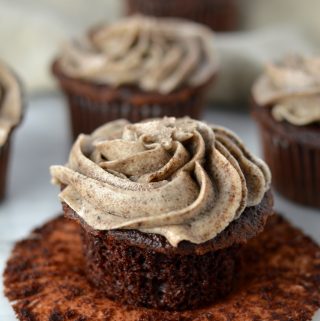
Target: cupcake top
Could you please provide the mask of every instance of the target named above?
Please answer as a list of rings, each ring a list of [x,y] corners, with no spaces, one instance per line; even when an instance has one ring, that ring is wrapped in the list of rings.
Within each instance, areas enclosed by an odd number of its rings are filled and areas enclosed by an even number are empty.
[[[301,126],[320,122],[320,58],[310,57],[291,56],[276,64],[267,64],[264,72],[256,82],[253,87],[253,97],[258,104],[264,107],[272,108],[271,112],[274,118],[278,121],[286,121],[294,125]]]
[[[135,86],[142,90],[167,94],[183,86],[199,86],[210,80],[218,67],[213,34],[211,30],[204,26],[184,20],[168,18],[153,18],[138,15],[126,18],[110,25],[104,25],[96,28],[82,39],[67,43],[58,61],[61,69],[68,76],[85,80],[99,84],[105,84],[114,86],[129,85]]]
[[[8,67],[0,61],[0,148],[5,144],[9,136],[10,131],[20,122],[22,115],[22,111],[21,92],[19,84],[16,78]]]
[[[270,171],[264,162],[250,154],[236,135],[224,128],[207,124],[188,118],[164,118],[131,124],[124,120],[115,121],[102,126],[90,135],[80,135],[72,148],[68,163],[64,166],[51,166],[51,173],[54,183],[66,186],[60,194],[60,199],[67,204],[90,226],[96,230],[125,229],[135,229],[145,232],[164,235],[172,246],[177,246],[180,241],[185,240],[198,244],[210,240],[225,229],[232,221],[237,219],[246,208],[260,203],[270,185]]]

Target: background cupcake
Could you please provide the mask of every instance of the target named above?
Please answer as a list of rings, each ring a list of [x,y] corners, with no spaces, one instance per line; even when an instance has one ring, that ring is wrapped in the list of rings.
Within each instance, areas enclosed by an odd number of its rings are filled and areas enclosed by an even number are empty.
[[[228,31],[233,30],[237,27],[239,16],[237,1],[233,0],[188,0],[184,1],[178,0],[126,0],[128,14],[135,13],[142,13],[142,14],[160,17],[180,17],[196,21],[207,25],[216,31]]]
[[[257,81],[253,88],[254,109],[253,114],[258,123],[261,135],[264,156],[273,174],[273,184],[280,193],[294,201],[311,206],[320,207],[320,88],[320,59],[291,56],[279,63],[267,65],[265,72]]]
[[[79,223],[83,229],[83,243],[87,277],[94,284],[108,297],[121,303],[158,309],[175,310],[194,309],[220,299],[230,292],[238,272],[238,258],[241,245],[262,231],[268,217],[272,212],[272,197],[269,191],[270,175],[267,165],[249,153],[235,134],[217,126],[210,127],[204,123],[187,118],[164,118],[160,120],[131,124],[123,120],[112,122],[99,128],[91,135],[80,135],[72,148],[67,166],[51,166],[52,180],[63,188],[60,198],[64,205],[65,215]]]
[[[199,118],[202,110],[204,93],[217,71],[217,59],[214,47],[213,32],[200,25],[184,21],[167,19],[156,19],[139,16],[135,16],[120,21],[112,25],[102,26],[94,29],[82,40],[69,43],[53,65],[53,71],[57,78],[68,99],[72,122],[74,139],[80,133],[89,133],[103,123],[120,118],[124,118],[134,121],[152,117],[189,115],[195,118]]]
[[[4,63],[0,61],[0,202],[5,197],[7,176],[10,152],[11,138],[13,132],[15,128],[20,122],[22,118],[22,101],[20,84],[12,72]]]

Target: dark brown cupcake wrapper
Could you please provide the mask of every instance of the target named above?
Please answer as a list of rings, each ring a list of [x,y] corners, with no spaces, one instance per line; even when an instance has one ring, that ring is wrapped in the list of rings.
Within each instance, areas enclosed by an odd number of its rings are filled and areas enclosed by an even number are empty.
[[[308,147],[301,143],[292,141],[273,133],[267,128],[260,126],[260,130],[264,155],[264,157],[271,170],[273,178],[273,184],[277,190],[283,195],[288,198],[299,203],[320,208],[320,149]]]
[[[7,179],[8,175],[9,160],[10,156],[11,139],[10,136],[4,145],[0,147],[0,201],[1,201],[5,198],[6,192]]]
[[[307,139],[303,132],[297,133],[286,131],[285,128],[279,128],[283,124],[275,122],[270,114],[260,113],[259,107],[255,107],[254,115],[258,122],[264,158],[269,166],[272,173],[272,181],[273,185],[278,192],[290,200],[306,205],[320,208],[320,146],[318,146],[320,139],[320,135],[315,141],[316,133],[312,135],[308,133],[309,138]]]
[[[64,93],[67,97],[72,129],[73,137],[75,140],[80,133],[88,134],[105,123],[121,118],[127,119],[132,122],[136,122],[144,119],[167,116],[181,117],[186,116],[196,119],[201,117],[203,109],[203,100],[206,88],[212,81],[214,77],[201,86],[192,88],[185,88],[167,95],[162,95],[154,93],[144,93],[130,89],[116,88],[92,84],[65,76],[60,69],[56,60],[53,66],[53,72],[56,76]]]
[[[127,0],[127,13],[132,14],[139,13],[152,16],[163,17],[179,17],[195,21],[204,24],[217,31],[230,31],[236,29],[238,21],[238,15],[237,4],[235,0],[204,0],[200,1],[194,0],[172,0],[168,1],[160,0]]]
[[[66,91],[65,92],[68,98],[68,105],[72,126],[73,138],[76,139],[80,133],[84,133],[88,134],[105,123],[121,118],[127,119],[134,123],[144,119],[167,116],[181,117],[186,115],[199,120],[203,107],[198,98],[194,97],[184,105],[180,104],[162,106],[156,105],[145,105],[136,107],[132,105],[122,104],[116,101],[112,103],[106,102],[98,103],[84,97],[78,96]]]

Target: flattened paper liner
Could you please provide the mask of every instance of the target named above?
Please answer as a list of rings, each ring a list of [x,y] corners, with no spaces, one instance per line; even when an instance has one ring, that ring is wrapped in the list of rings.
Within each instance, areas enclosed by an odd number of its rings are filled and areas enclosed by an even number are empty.
[[[102,297],[98,290],[92,287],[85,278],[83,267],[84,265],[81,246],[79,225],[60,216],[37,229],[27,238],[17,243],[8,261],[4,274],[5,293],[11,302],[19,320],[35,320],[39,321],[50,320],[139,321],[196,321],[223,320],[244,321],[261,320],[265,321],[284,320],[304,321],[311,320],[313,315],[320,306],[320,247],[281,217],[276,215],[269,219],[265,231],[253,240],[249,241],[243,252],[243,273],[239,277],[237,288],[228,298],[219,303],[199,310],[180,312],[169,312],[138,308],[125,307]]]

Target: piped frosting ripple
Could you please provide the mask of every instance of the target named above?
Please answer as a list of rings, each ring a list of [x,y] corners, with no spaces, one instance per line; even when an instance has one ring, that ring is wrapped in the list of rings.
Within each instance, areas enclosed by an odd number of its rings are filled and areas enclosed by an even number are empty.
[[[123,19],[114,24],[101,26],[95,29],[87,36],[80,40],[67,43],[59,59],[59,63],[64,73],[72,77],[90,81],[99,84],[105,84],[114,86],[133,85],[145,91],[153,91],[166,94],[182,86],[198,86],[207,82],[217,70],[217,56],[214,44],[214,34],[206,27],[195,23],[177,19],[167,18],[154,18],[137,15]]]
[[[67,166],[51,166],[51,173],[54,183],[66,186],[60,194],[61,200],[69,205],[88,225],[97,230],[124,229],[137,229],[144,232],[164,235],[172,246],[177,246],[181,241],[186,240],[197,244],[210,240],[225,229],[233,221],[240,217],[245,208],[259,204],[270,186],[271,175],[265,163],[248,152],[238,137],[223,127],[213,126],[188,118],[165,118],[132,124],[124,120],[114,121],[99,128],[91,135],[80,135],[72,148]]]

